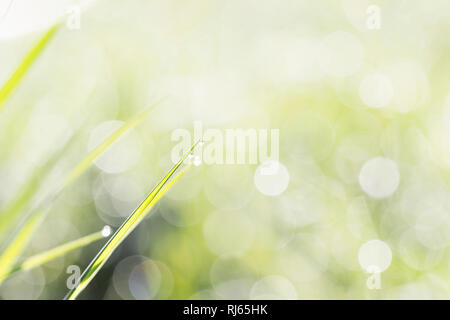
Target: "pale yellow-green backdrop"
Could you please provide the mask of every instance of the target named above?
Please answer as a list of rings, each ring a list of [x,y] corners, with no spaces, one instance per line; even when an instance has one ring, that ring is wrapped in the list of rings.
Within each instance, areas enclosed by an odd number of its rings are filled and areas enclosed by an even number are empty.
[[[341,0],[191,0],[11,1],[1,0],[0,13],[0,88],[9,78],[30,49],[59,17],[63,22],[0,110],[0,218],[11,203],[19,206],[9,228],[0,225],[0,240],[5,243],[33,205],[46,197],[65,174],[120,125],[160,99],[164,100],[156,106],[146,119],[97,159],[93,166],[59,196],[23,254],[24,258],[102,229],[105,224],[116,229],[172,166],[171,151],[176,143],[170,139],[174,129],[193,130],[195,120],[213,129],[279,129],[279,161],[285,170],[268,180],[258,179],[258,164],[222,165],[201,165],[190,170],[158,205],[152,213],[119,248],[80,297],[84,299],[254,299],[357,299],[450,298],[449,284],[450,206],[450,4],[449,0]],[[106,240],[101,240],[30,271],[17,273],[0,285],[1,299],[60,299],[67,293],[68,266],[75,265],[84,270]],[[372,264],[384,270],[379,275],[366,272]]]

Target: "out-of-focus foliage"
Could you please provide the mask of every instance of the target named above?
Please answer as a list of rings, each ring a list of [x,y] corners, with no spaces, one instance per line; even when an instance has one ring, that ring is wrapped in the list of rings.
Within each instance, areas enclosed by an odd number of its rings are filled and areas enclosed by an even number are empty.
[[[13,235],[15,227],[35,205],[45,199],[71,170],[110,134],[161,97],[169,98],[96,160],[93,167],[80,176],[55,202],[21,258],[21,260],[101,229],[105,224],[118,228],[171,166],[171,152],[176,143],[170,139],[174,129],[193,129],[194,121],[200,121],[205,129],[279,129],[281,170],[269,180],[262,177],[258,164],[222,165],[202,165],[189,171],[115,252],[81,296],[85,299],[292,298],[384,299],[389,298],[449,298],[450,197],[450,52],[450,4],[447,0],[423,1],[308,0],[213,1],[99,0],[81,10],[79,30],[63,24],[21,79],[20,86],[8,97],[0,112],[0,215],[12,205],[18,210],[8,229],[0,226],[2,243]],[[17,272],[0,285],[1,299],[60,299],[66,294],[67,267],[74,265],[84,269],[104,244],[99,241],[26,272]],[[48,25],[33,32],[8,20],[0,21],[0,86],[6,83],[38,38],[54,23],[52,1],[45,0],[39,13],[39,27],[48,15]],[[380,289],[373,289],[372,274],[373,266],[380,268]],[[58,1],[68,7],[77,5],[77,1]]]

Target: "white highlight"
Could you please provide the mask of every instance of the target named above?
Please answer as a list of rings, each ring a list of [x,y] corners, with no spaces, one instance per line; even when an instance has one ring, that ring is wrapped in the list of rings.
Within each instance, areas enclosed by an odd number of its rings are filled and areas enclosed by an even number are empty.
[[[391,101],[394,95],[393,85],[389,78],[382,74],[372,74],[365,77],[361,83],[359,89],[359,94],[364,104],[371,108],[379,108],[386,107]]]
[[[398,189],[400,177],[398,170],[397,165],[394,161],[387,158],[378,157],[370,160],[365,163],[360,171],[359,178],[359,182],[361,187],[365,193],[374,198],[385,198],[393,194]]]
[[[112,228],[110,226],[106,225],[105,225],[102,229],[101,233],[103,237],[107,237],[111,235],[112,232]]]
[[[379,272],[383,272],[385,270],[390,266],[392,258],[392,252],[388,244],[380,240],[376,239],[368,241],[361,246],[359,250],[358,257],[359,262],[362,268],[366,271],[370,272],[376,268]]]
[[[262,194],[270,196],[277,196],[281,194],[285,191],[288,186],[290,178],[289,173],[287,169],[284,165],[277,161],[268,161],[258,166],[255,172],[254,178],[254,182],[256,187]]]

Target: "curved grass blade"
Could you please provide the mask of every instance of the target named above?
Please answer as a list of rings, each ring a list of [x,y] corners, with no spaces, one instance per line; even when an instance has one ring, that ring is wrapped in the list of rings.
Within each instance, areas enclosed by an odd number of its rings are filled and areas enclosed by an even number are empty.
[[[133,212],[125,221],[108,241],[91,262],[81,276],[78,286],[69,291],[65,298],[67,300],[74,300],[88,285],[100,270],[115,250],[125,239],[139,224],[167,191],[172,187],[174,183],[182,177],[193,164],[188,164],[184,169],[174,176],[175,173],[184,162],[187,157],[191,154],[199,143],[197,141],[181,159],[178,163],[173,166],[172,168],[155,188],[151,192],[139,206]],[[173,179],[169,181],[169,180],[174,175]]]
[[[14,273],[22,271],[27,271],[42,265],[50,261],[66,254],[70,252],[83,247],[101,239],[108,237],[111,233],[111,229],[109,226],[105,226],[102,230],[56,247],[47,251],[37,254],[28,258],[24,261],[14,267],[8,272],[0,274],[0,280],[4,280]]]
[[[35,61],[38,56],[44,49],[58,28],[60,24],[56,24],[48,30],[38,42],[31,49],[11,76],[0,90],[0,110],[3,108],[7,99],[13,91],[18,85],[25,74]]]
[[[159,101],[127,122],[108,137],[79,163],[67,176],[62,186],[52,196],[30,213],[16,235],[12,239],[5,250],[0,256],[0,274],[7,273],[12,268],[33,234],[45,217],[54,199],[58,197],[64,189],[74,182],[78,177],[88,169],[95,159],[96,159],[124,134],[142,122],[145,118],[153,109],[157,105],[162,102]],[[0,285],[2,281],[0,278]]]

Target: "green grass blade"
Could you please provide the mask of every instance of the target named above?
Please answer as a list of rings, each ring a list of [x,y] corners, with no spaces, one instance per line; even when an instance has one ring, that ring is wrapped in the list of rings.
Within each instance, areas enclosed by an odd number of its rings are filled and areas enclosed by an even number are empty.
[[[135,127],[143,121],[154,108],[162,102],[161,100],[154,104],[143,112],[131,119],[114,132],[107,138],[98,146],[85,158],[73,169],[67,177],[63,185],[63,188],[66,187],[75,181],[93,162],[97,158],[104,152],[116,141],[125,133],[131,129]]]
[[[31,49],[11,76],[0,90],[0,110],[4,107],[6,100],[18,85],[25,74],[35,61],[38,56],[44,49],[49,42],[52,37],[59,26],[59,23],[48,30],[32,49]]]
[[[42,265],[50,261],[66,254],[70,252],[88,245],[94,242],[109,236],[111,232],[110,226],[105,226],[102,230],[67,243],[54,248],[44,252],[37,254],[26,259],[26,260],[12,268],[10,271],[0,275],[0,279],[3,281],[4,280],[14,273],[22,271],[27,271]]]
[[[81,276],[78,286],[71,290],[65,297],[66,300],[73,300],[85,289],[109,258],[115,250],[124,240],[139,224],[145,217],[151,209],[172,186],[177,180],[181,178],[192,165],[192,164],[187,165],[184,169],[174,176],[175,172],[178,170],[185,160],[193,151],[198,144],[197,142],[182,158],[179,162],[172,167],[172,168],[161,181],[125,221],[108,241],[91,262]],[[173,176],[175,177],[170,182],[169,179]]]
[[[124,134],[142,122],[146,117],[160,101],[150,107],[127,122],[121,127],[115,131],[81,161],[68,175],[64,182],[63,186],[48,200],[31,213],[17,233],[17,235],[12,238],[4,252],[0,256],[0,274],[9,272],[29,241],[34,232],[43,220],[48,212],[52,202],[61,192],[63,190],[71,184],[83,173],[87,170],[96,158],[97,158]],[[0,284],[2,282],[0,278]]]
[[[7,274],[12,270],[15,263],[18,258],[27,244],[32,235],[37,227],[40,223],[44,215],[42,214],[36,214],[30,218],[24,226],[13,239],[13,240],[2,254],[0,260],[0,274]],[[3,281],[0,279],[0,283]]]

